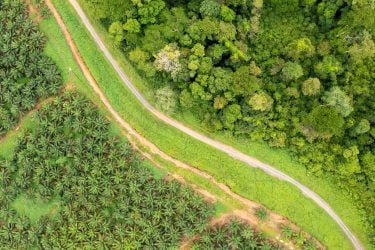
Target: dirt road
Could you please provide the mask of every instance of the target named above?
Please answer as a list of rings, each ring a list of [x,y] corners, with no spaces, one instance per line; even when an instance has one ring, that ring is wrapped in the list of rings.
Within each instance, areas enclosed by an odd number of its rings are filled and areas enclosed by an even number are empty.
[[[76,0],[69,0],[69,1],[79,16],[81,20],[92,36],[97,45],[111,64],[122,80],[132,93],[145,108],[159,119],[171,126],[200,141],[227,154],[232,157],[245,163],[250,167],[254,168],[258,168],[262,170],[266,173],[281,180],[289,182],[300,190],[304,195],[312,200],[328,214],[342,229],[352,243],[355,249],[360,250],[364,249],[357,238],[328,204],[321,197],[311,190],[291,177],[267,164],[264,163],[237,150],[223,143],[210,138],[191,129],[179,122],[165,115],[153,107],[137,89],[132,83],[108,50],[100,37],[79,5]],[[130,126],[123,121],[123,120],[111,106],[106,98],[97,85],[93,86],[94,90],[117,121],[125,127]],[[72,39],[63,21],[59,18],[57,20],[69,44],[74,44]],[[87,68],[83,68],[81,67],[87,79],[95,80]],[[74,45],[72,51],[78,55],[78,62],[84,65],[83,61],[77,49]],[[46,0],[47,5],[50,7],[55,17],[59,16],[57,12],[51,4],[49,0]]]

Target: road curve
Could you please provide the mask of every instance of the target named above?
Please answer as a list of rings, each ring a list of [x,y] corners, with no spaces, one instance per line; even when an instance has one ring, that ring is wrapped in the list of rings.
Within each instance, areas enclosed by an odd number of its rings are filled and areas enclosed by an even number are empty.
[[[268,174],[281,180],[289,182],[300,190],[301,190],[304,195],[312,200],[328,214],[340,227],[352,243],[356,250],[362,250],[364,249],[361,243],[355,235],[350,230],[342,220],[326,202],[317,194],[293,178],[269,165],[262,162],[239,151],[223,143],[210,138],[187,127],[175,120],[165,115],[152,106],[131,82],[106,47],[104,43],[79,5],[76,0],[69,0],[69,1],[79,16],[82,22],[89,31],[95,42],[116,71],[126,86],[145,108],[159,119],[171,126],[198,140],[219,150],[229,155],[235,159],[239,160],[245,163],[250,167],[261,169]]]

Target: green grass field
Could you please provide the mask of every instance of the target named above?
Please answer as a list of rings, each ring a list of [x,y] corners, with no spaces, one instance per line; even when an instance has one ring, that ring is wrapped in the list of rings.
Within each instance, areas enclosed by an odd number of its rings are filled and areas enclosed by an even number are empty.
[[[7,159],[11,159],[20,134],[24,131],[28,129],[32,129],[36,125],[34,121],[33,120],[33,112],[23,118],[21,122],[18,124],[19,128],[18,130],[13,130],[9,132],[2,138],[0,138],[0,157]]]
[[[232,190],[248,198],[266,205],[270,209],[286,216],[333,249],[351,249],[350,243],[345,237],[337,225],[319,208],[311,201],[303,196],[298,190],[288,184],[269,177],[261,171],[253,169],[206,145],[201,143],[158,121],[141,106],[124,86],[110,65],[99,51],[67,2],[54,0],[54,2],[62,15],[74,38],[85,61],[113,106],[122,116],[131,125],[161,149],[170,155],[197,167],[213,175],[219,180],[230,186]],[[310,187],[326,199],[354,232],[368,245],[365,230],[361,222],[361,215],[347,197],[335,189],[334,185],[306,175],[302,167],[296,166],[285,152],[270,150],[262,145],[250,144],[220,135],[211,135],[235,146],[240,149],[269,163],[279,163],[275,165]],[[50,19],[42,23],[42,28],[49,39],[46,53],[52,57],[63,71],[65,80],[77,82],[78,89],[86,93],[90,98],[94,99],[94,94],[90,88],[85,82],[83,77],[69,52],[68,48],[54,20]],[[127,73],[140,89],[151,96],[141,78],[122,56],[118,50],[115,55]],[[198,124],[194,121],[191,126],[195,128]],[[188,115],[186,121],[192,122]],[[69,67],[73,73],[69,73]],[[114,52],[116,48],[111,48]]]
[[[60,207],[59,202],[57,199],[46,202],[41,199],[31,199],[25,195],[20,195],[12,204],[12,205],[17,212],[21,215],[28,217],[30,219],[31,223],[36,223],[40,218],[44,216],[48,216],[52,217],[56,215],[57,214]]]

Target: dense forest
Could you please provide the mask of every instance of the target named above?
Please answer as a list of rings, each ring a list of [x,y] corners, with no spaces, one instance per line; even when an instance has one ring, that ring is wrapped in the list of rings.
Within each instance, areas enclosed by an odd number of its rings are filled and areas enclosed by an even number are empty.
[[[44,98],[57,93],[62,83],[61,76],[56,66],[52,60],[43,54],[43,51],[46,41],[44,36],[28,17],[25,6],[20,4],[19,1],[0,1],[0,136],[13,127],[18,121],[22,114],[32,109],[40,99]]]
[[[250,1],[230,0],[107,0],[103,1],[85,0],[88,5],[108,31],[115,44],[123,50],[127,57],[147,80],[155,92],[155,100],[158,107],[168,113],[189,110],[197,115],[204,126],[212,130],[226,131],[234,135],[246,137],[250,140],[267,142],[271,147],[287,148],[307,170],[317,176],[332,175],[338,187],[349,192],[366,214],[367,221],[374,225],[375,189],[375,70],[375,2],[371,0],[254,0]]]

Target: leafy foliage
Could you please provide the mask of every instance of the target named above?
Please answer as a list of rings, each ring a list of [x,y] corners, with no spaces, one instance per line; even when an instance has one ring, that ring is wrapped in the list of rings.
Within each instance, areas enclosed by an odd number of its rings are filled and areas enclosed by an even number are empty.
[[[284,66],[282,70],[282,75],[284,79],[288,81],[295,80],[296,80],[303,76],[303,68],[297,63],[291,62],[287,62]]]
[[[317,248],[313,240],[306,237],[306,236],[303,232],[299,231],[299,232],[294,230],[289,226],[285,226],[285,224],[282,228],[282,230],[281,234],[282,238],[292,241],[298,248],[305,250],[313,250],[317,249]]]
[[[157,104],[157,106],[158,108],[166,113],[173,113],[175,109],[177,101],[176,98],[175,94],[172,89],[168,86],[166,86],[156,91],[155,97]]]
[[[268,241],[260,234],[254,231],[247,226],[243,223],[236,220],[231,220],[230,222],[222,226],[217,226],[209,229],[205,231],[201,234],[197,240],[195,240],[191,248],[195,250],[202,249],[267,249],[274,250],[283,248],[276,245]]]
[[[302,85],[302,93],[307,96],[313,96],[319,93],[321,87],[321,83],[319,79],[317,78],[310,78],[306,80],[305,80]]]
[[[338,87],[333,87],[332,89],[325,94],[322,98],[323,101],[328,105],[335,108],[343,117],[347,117],[353,111],[353,107],[351,105],[351,101],[349,97]]]
[[[262,221],[266,221],[268,218],[269,217],[268,214],[267,210],[265,208],[261,207],[261,208],[256,209],[256,216]]]
[[[343,119],[338,112],[332,108],[324,106],[319,106],[314,108],[311,113],[307,117],[305,123],[307,127],[311,126],[311,128],[317,132],[321,137],[331,137],[334,135],[338,135],[342,132],[344,123]]]
[[[13,1],[1,1],[0,4],[0,108],[0,136],[12,128],[19,119],[22,114],[32,109],[40,98],[44,98],[57,93],[62,83],[61,76],[54,62],[43,54],[43,50],[46,42],[43,35],[28,17],[24,4],[17,0]]]
[[[254,110],[265,111],[269,110],[272,108],[273,100],[271,97],[264,93],[258,93],[260,94],[256,94],[250,98],[249,103],[249,104]]]

